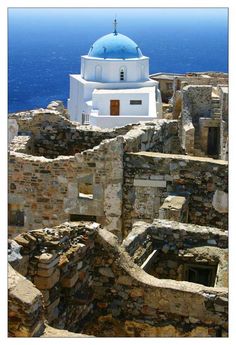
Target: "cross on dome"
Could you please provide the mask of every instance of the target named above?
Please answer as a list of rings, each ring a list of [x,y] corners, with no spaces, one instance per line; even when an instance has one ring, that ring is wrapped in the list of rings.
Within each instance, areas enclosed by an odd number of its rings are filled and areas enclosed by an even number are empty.
[[[114,27],[114,31],[113,32],[116,36],[117,34],[117,21],[116,16],[113,23]]]

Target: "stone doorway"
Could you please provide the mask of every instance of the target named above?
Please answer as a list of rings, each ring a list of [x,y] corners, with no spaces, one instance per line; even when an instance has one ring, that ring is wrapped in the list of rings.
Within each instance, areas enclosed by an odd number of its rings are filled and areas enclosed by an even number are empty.
[[[207,151],[208,155],[213,156],[218,155],[219,153],[220,135],[220,128],[218,127],[209,127],[208,132],[208,142]]]
[[[118,100],[110,100],[110,115],[115,116],[121,115],[120,114],[120,101]]]

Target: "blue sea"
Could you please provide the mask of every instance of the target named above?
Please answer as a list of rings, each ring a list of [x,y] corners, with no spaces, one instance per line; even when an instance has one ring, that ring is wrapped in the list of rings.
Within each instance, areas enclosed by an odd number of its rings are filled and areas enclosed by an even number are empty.
[[[150,57],[150,73],[161,72],[168,72],[183,73],[193,71],[228,71],[228,16],[227,9],[221,8],[194,8],[190,9],[170,8],[150,8],[142,9],[130,8],[126,9],[78,8],[52,8],[48,9],[38,8],[13,8],[8,10],[8,76],[9,112],[31,109],[41,107],[46,107],[51,100],[62,100],[66,107],[66,101],[69,95],[69,74],[75,74],[80,73],[80,56],[86,54],[94,41],[100,37],[113,31],[113,21],[116,15],[118,23],[117,31],[128,36],[138,44],[143,54]]]

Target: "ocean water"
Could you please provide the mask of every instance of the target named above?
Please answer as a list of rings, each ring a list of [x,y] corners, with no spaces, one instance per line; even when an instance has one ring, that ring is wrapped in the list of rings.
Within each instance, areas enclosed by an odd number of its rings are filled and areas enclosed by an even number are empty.
[[[150,57],[150,73],[161,72],[168,72],[183,73],[193,71],[228,71],[228,24],[227,9],[157,9],[137,9],[133,8],[125,9],[81,9],[77,8],[73,9],[9,9],[8,18],[8,102],[9,112],[24,110],[47,106],[50,101],[58,99],[63,101],[65,105],[69,94],[69,74],[75,74],[80,72],[80,56],[86,54],[94,41],[103,35],[113,31],[113,20],[116,14],[118,23],[118,32],[127,35],[138,44],[143,54]]]

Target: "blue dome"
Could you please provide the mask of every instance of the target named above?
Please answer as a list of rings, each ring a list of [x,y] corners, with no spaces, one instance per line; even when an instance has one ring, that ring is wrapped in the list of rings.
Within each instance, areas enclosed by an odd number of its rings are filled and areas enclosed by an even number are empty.
[[[107,35],[103,36],[96,41],[95,41],[89,51],[88,56],[97,58],[125,59],[139,58],[142,57],[142,53],[137,44],[132,40],[126,36],[118,33],[112,33]]]

